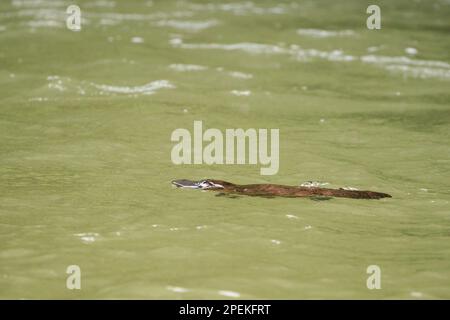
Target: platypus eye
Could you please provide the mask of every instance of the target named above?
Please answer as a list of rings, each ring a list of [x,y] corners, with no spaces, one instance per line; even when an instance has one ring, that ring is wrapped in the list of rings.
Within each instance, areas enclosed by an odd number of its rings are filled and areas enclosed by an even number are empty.
[[[210,188],[214,186],[214,184],[208,180],[203,180],[199,182],[198,186],[203,189],[207,189]]]
[[[202,189],[217,188],[223,188],[223,186],[219,184],[216,184],[208,180],[203,180],[198,183],[198,187]]]

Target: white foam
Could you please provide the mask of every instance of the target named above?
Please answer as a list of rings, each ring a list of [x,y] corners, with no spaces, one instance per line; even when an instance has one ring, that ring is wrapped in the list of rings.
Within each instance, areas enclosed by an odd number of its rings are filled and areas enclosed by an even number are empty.
[[[31,98],[27,101],[33,102],[37,101],[38,102],[48,101],[48,98],[46,97],[33,97],[35,98]]]
[[[402,56],[393,57],[387,56],[366,55],[359,58],[364,62],[368,63],[381,64],[386,64],[384,65],[391,64],[407,65],[418,66],[429,67],[442,68],[450,68],[450,64],[446,62],[430,60],[426,60],[412,59],[408,57]]]
[[[175,88],[175,86],[166,80],[157,80],[141,86],[115,86],[107,85],[91,84],[95,87],[103,92],[111,93],[130,94],[145,94],[147,95],[154,94],[157,90],[165,88]]]
[[[208,69],[208,67],[199,65],[189,64],[172,64],[168,66],[170,69],[181,72],[194,71],[203,71]]]
[[[314,181],[308,181],[303,183],[299,186],[311,188],[315,188],[327,185],[329,184],[328,182]]]
[[[42,20],[49,20],[60,21],[62,24],[65,20],[65,11],[54,9],[47,9],[49,8],[43,9],[34,8],[32,9],[21,9],[17,11],[5,12],[0,12],[0,17],[8,18],[25,17],[33,17],[35,21]]]
[[[66,77],[61,77],[57,75],[52,75],[47,77],[48,83],[48,88],[56,90],[61,92],[65,91],[70,92],[76,92],[81,95],[90,94],[88,95],[121,94],[137,94],[150,95],[161,89],[170,88],[176,88],[173,84],[167,80],[156,80],[141,86],[117,86],[81,81],[74,81],[70,78]]]
[[[189,289],[181,287],[171,286],[167,286],[166,289],[173,292],[180,293],[185,293],[190,291]]]
[[[372,46],[367,48],[367,52],[372,53],[378,51],[383,47],[381,46]]]
[[[169,13],[163,12],[157,12],[149,14],[129,13],[105,12],[87,12],[83,11],[83,16],[87,18],[94,19],[102,19],[115,20],[119,22],[130,21],[152,21],[160,19],[165,19],[187,17],[191,17],[193,13],[185,11],[174,11]]]
[[[48,7],[58,7],[67,5],[65,1],[53,0],[12,0],[11,4],[15,7],[34,7],[38,6],[43,7],[43,6]]]
[[[115,1],[99,0],[90,2],[87,3],[82,5],[84,9],[85,8],[97,7],[108,8],[114,8],[116,5]]]
[[[315,49],[302,49],[298,47],[291,47],[292,49],[291,54],[295,56],[297,59],[307,61],[313,58],[318,58],[327,60],[332,61],[337,61],[348,62],[356,60],[356,57],[346,54],[341,50],[323,51]]]
[[[272,7],[262,7],[255,5],[253,2],[247,1],[245,2],[215,4],[217,3],[197,4],[189,4],[189,6],[192,10],[203,11],[218,11],[229,12],[235,15],[243,15],[256,14],[260,15],[269,14],[283,14],[287,12],[286,7],[281,5]]]
[[[35,28],[48,27],[61,28],[65,25],[60,21],[54,20],[32,20],[25,23],[30,27]]]
[[[339,37],[346,36],[354,36],[355,32],[352,30],[347,30],[333,31],[329,30],[313,29],[298,29],[297,32],[299,35],[312,37],[317,38]]]
[[[96,238],[100,235],[97,233],[78,233],[74,235],[80,238],[82,242],[87,243],[91,243],[96,241]]]
[[[48,76],[47,79],[49,81],[48,86],[48,88],[53,89],[60,91],[64,91],[67,89],[65,85],[63,84],[63,80],[58,76]]]
[[[253,43],[247,43],[225,44],[214,44],[216,43],[206,44],[184,43],[181,38],[170,39],[170,44],[175,47],[186,49],[213,49],[231,51],[243,51],[249,53],[258,54],[265,53],[269,54],[280,53],[285,53],[284,49],[274,45],[270,45]]]
[[[167,18],[167,14],[163,13],[144,14],[130,13],[126,13],[104,12],[100,13],[94,12],[85,12],[84,15],[91,18],[110,19],[112,19],[122,21],[146,21],[164,18]]]
[[[292,45],[288,48],[281,46],[264,44],[252,43],[219,44],[212,43],[210,44],[202,44],[184,43],[181,38],[171,39],[170,44],[175,47],[186,49],[211,49],[231,51],[241,51],[253,54],[289,54],[300,60],[307,60],[311,58],[318,58],[327,59],[333,61],[352,61],[356,59],[354,56],[344,54],[342,50],[335,50],[328,52],[315,49],[303,49],[297,45]]]
[[[120,20],[116,20],[112,19],[101,18],[99,21],[99,24],[105,26],[111,26],[116,25],[120,23]],[[112,39],[114,38],[110,36],[110,37],[107,38],[112,38]]]
[[[154,25],[161,27],[171,27],[177,29],[197,32],[206,29],[210,28],[219,24],[217,20],[197,21],[190,21],[170,20],[161,20],[154,23]]]
[[[384,67],[390,71],[397,72],[401,72],[407,76],[411,76],[413,77],[426,79],[427,78],[433,78],[450,79],[450,69],[436,68],[423,67],[419,67],[404,65],[388,65]]]
[[[419,52],[418,51],[416,48],[408,47],[409,48],[405,48],[405,53],[406,53],[410,55],[415,55]]]
[[[4,18],[8,19],[13,18],[30,17],[30,22],[22,22],[22,25],[30,26],[33,29],[43,27],[64,27],[67,16],[65,10],[57,7],[69,5],[66,1],[30,0],[13,0],[13,4],[20,10],[12,11],[0,12],[0,19]],[[94,19],[97,25],[106,26],[112,26],[124,22],[140,21],[145,22],[165,19],[189,17],[193,15],[193,11],[184,11],[156,12],[148,14],[132,13],[102,12],[90,12],[83,8],[95,7],[110,8],[115,7],[116,3],[113,1],[100,0],[87,3],[82,8],[82,25],[91,24]]]
[[[224,290],[220,290],[219,289],[218,294],[223,296],[236,298],[240,297],[240,293],[232,291]]]
[[[289,219],[299,219],[299,217],[294,215],[288,214],[285,216]]]
[[[141,37],[132,37],[131,40],[131,42],[137,44],[144,43],[144,39]]]
[[[251,95],[251,91],[247,90],[232,90],[230,93],[236,96],[249,96]]]
[[[235,71],[231,71],[231,72],[227,73],[232,77],[240,79],[249,79],[253,78],[253,75],[251,74]]]
[[[357,56],[346,54],[341,50],[324,51],[315,49],[304,49],[297,45],[291,45],[287,47],[283,45],[276,45],[253,43],[236,43],[232,44],[202,43],[184,43],[181,38],[170,39],[170,43],[173,47],[185,49],[201,49],[212,50],[241,51],[252,54],[280,54],[289,55],[294,58],[301,61],[309,61],[312,59],[322,59],[335,62],[347,62],[360,61],[364,63],[376,65],[390,71],[398,71],[411,76],[423,78],[437,78],[446,79],[450,78],[449,69],[450,71],[450,64],[442,61],[413,59],[405,56],[384,56],[372,55]]]
[[[274,239],[273,240],[272,238],[271,243],[278,245],[281,244],[281,241]]]

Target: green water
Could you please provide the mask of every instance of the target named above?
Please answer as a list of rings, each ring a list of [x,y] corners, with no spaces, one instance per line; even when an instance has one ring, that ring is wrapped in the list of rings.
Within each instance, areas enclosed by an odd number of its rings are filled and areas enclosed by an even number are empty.
[[[237,2],[232,5],[182,1],[76,1],[82,12],[82,30],[74,33],[65,27],[67,1],[1,1],[0,7],[0,298],[123,298],[156,299],[210,298],[283,299],[318,298],[409,299],[450,298],[450,140],[450,40],[450,1],[377,1],[382,13],[382,30],[366,29],[368,1],[286,1]],[[194,120],[202,120],[205,128],[278,128],[280,132],[280,169],[275,176],[260,176],[260,165],[174,165],[171,160],[171,132],[178,128],[192,129]],[[199,179],[207,177],[242,183],[274,183],[296,185],[308,180],[327,181],[331,187],[347,186],[390,193],[394,198],[377,201],[342,199],[315,201],[304,199],[223,198],[207,192],[173,189],[169,181],[179,178]],[[81,267],[81,290],[66,289],[66,269],[70,264]],[[381,267],[381,290],[369,290],[366,285],[368,265]],[[162,88],[141,87],[158,80],[166,80]],[[303,29],[337,31],[320,38],[320,32]],[[233,90],[246,94],[232,95]]]

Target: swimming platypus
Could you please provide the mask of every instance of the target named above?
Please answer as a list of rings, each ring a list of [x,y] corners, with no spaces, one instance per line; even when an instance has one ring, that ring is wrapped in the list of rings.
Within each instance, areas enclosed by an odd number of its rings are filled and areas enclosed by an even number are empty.
[[[242,195],[268,197],[339,197],[359,199],[379,199],[389,197],[390,199],[391,195],[384,193],[369,191],[349,190],[341,188],[337,189],[314,187],[291,186],[272,184],[259,184],[239,185],[220,180],[208,179],[197,181],[183,179],[172,181],[172,184],[181,188],[189,188],[216,191],[223,194],[236,195]]]

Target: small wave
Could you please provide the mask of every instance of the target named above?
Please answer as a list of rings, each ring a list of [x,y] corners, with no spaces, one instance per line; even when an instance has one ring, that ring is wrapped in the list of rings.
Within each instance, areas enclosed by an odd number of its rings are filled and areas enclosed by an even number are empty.
[[[100,90],[100,91],[110,93],[133,94],[144,94],[148,95],[153,94],[158,90],[164,88],[175,88],[175,86],[166,80],[159,80],[148,83],[142,86],[120,86],[102,85],[94,84],[92,85]]]
[[[364,63],[376,65],[390,71],[397,71],[402,72],[406,75],[423,78],[434,78],[449,79],[450,65],[446,62],[440,61],[415,59],[404,56],[383,56],[373,55],[356,56],[347,54],[340,50],[323,51],[315,49],[306,49],[294,44],[289,46],[252,43],[242,43],[226,44],[208,43],[204,44],[200,43],[186,43],[180,38],[173,38],[169,41],[174,48],[236,51],[240,51],[252,54],[281,54],[288,55],[300,61],[309,61],[312,59],[322,59],[334,62],[350,62],[359,61]]]
[[[170,44],[174,47],[186,49],[211,49],[231,51],[241,51],[253,54],[289,54],[301,60],[305,60],[311,58],[321,58],[336,61],[352,61],[356,59],[355,57],[349,55],[345,55],[342,50],[335,50],[328,52],[315,49],[303,49],[297,45],[291,45],[289,48],[281,46],[264,44],[252,43],[221,44],[212,43],[210,44],[200,44],[184,43],[181,38],[171,39]]]
[[[26,23],[26,25],[32,28],[51,27],[57,28],[61,28],[65,26],[64,25],[61,21],[53,20],[31,20]]]
[[[450,79],[450,64],[441,61],[413,59],[403,56],[395,57],[371,55],[367,55],[360,58],[362,62],[378,65],[389,71],[397,73],[401,73],[405,75],[424,79],[431,78]]]
[[[208,67],[199,65],[187,64],[172,64],[168,66],[170,69],[181,72],[194,71],[203,71],[208,69]]]
[[[405,48],[405,53],[406,53],[410,55],[415,55],[419,52],[418,51],[416,48],[408,47],[409,48]]]
[[[120,23],[120,21],[118,20],[111,19],[101,18],[98,23],[99,25],[106,26],[112,26],[116,25]]]
[[[48,101],[48,98],[46,97],[32,97],[34,98],[29,98],[28,101],[33,102],[41,102]]]
[[[252,76],[254,75],[241,72],[236,71],[232,71],[227,73],[232,77],[240,79],[250,79],[254,77]]]
[[[411,297],[417,298],[421,298],[423,297],[423,293],[421,292],[415,291],[411,291],[410,294]]]
[[[406,65],[387,65],[385,68],[390,71],[396,72],[400,72],[407,76],[411,76],[417,78],[422,78],[424,79],[429,78],[433,78],[450,79],[450,69],[433,68],[423,67],[413,67]]]
[[[169,13],[161,12],[157,12],[148,14],[130,13],[103,12],[84,12],[84,16],[88,18],[94,18],[103,19],[116,20],[121,22],[126,21],[149,21],[161,19],[165,19],[186,17],[190,17],[194,14],[192,12],[182,11],[174,11]]]
[[[247,43],[225,44],[217,44],[213,43],[209,44],[202,44],[184,43],[181,38],[175,38],[170,40],[170,43],[172,46],[184,49],[214,49],[230,51],[243,51],[248,53],[259,54],[264,53],[268,54],[285,53],[285,50],[275,45],[270,45],[254,43]]]
[[[226,290],[219,290],[218,293],[220,295],[228,297],[238,298],[240,297],[240,293],[232,291]]]
[[[96,0],[98,1],[94,1],[84,4],[83,3],[83,7],[88,8],[98,7],[105,8],[114,8],[116,5],[115,1],[101,0]]]
[[[382,49],[385,46],[372,46],[367,48],[367,52],[371,53],[376,52]]]
[[[76,92],[81,95],[94,95],[117,94],[137,94],[150,95],[161,89],[168,88],[176,88],[173,84],[167,80],[157,80],[141,86],[116,86],[103,84],[99,84],[83,81],[74,81],[70,78],[66,77],[62,77],[55,75],[47,76],[48,84],[48,88],[62,92]]]
[[[52,7],[60,7],[65,6],[67,5],[66,1],[54,0],[12,0],[11,4],[15,7],[35,7],[39,6]]]
[[[66,11],[56,7],[64,6],[68,3],[57,1],[29,0],[16,0],[13,4],[20,9],[13,11],[8,11],[0,12],[0,20],[6,19],[21,18],[28,17],[30,21],[34,21],[32,27],[56,27],[54,22],[58,22],[63,27],[67,17]],[[147,14],[135,13],[99,12],[90,12],[85,9],[82,12],[82,25],[91,24],[92,20],[97,23],[95,25],[103,26],[116,25],[123,22],[144,22],[164,19],[187,18],[194,14],[190,11],[155,12]],[[113,2],[109,1],[90,2],[87,7],[92,6],[112,7]],[[28,25],[25,21],[23,25]]]
[[[191,31],[195,32],[210,28],[219,24],[220,23],[216,20],[198,21],[190,21],[170,20],[161,20],[154,23],[155,26],[164,27],[169,27],[177,29]]]
[[[331,61],[335,61],[348,62],[356,60],[357,58],[351,55],[343,54],[345,53],[341,50],[323,51],[315,49],[303,49],[299,47],[294,45],[295,46],[291,46],[291,54],[299,60],[307,61],[313,58],[318,58],[327,60]]]
[[[141,37],[139,37],[135,36],[137,37],[132,37],[131,40],[131,42],[137,44],[144,43],[144,39]]]
[[[226,3],[218,4],[214,3],[198,4],[189,4],[189,8],[193,10],[200,11],[218,11],[229,12],[235,15],[243,15],[256,14],[260,15],[271,14],[283,14],[287,12],[287,7],[282,5],[270,7],[263,7],[255,5],[253,2],[247,1],[246,2],[234,3]]]
[[[79,237],[82,242],[87,243],[91,243],[96,241],[97,237],[99,237],[99,235],[98,233],[94,233],[91,232],[87,233],[78,233],[73,235]]]
[[[191,290],[186,288],[174,286],[167,286],[166,289],[173,292],[178,293],[185,293],[190,291]]]
[[[236,96],[249,96],[251,95],[251,91],[247,90],[232,90],[230,93]]]
[[[441,61],[427,60],[412,59],[408,57],[402,56],[394,57],[386,56],[366,55],[361,57],[361,61],[368,63],[379,64],[395,64],[404,65],[421,66],[425,67],[446,68],[450,68],[450,64]]]
[[[53,89],[55,89],[59,91],[64,91],[66,90],[66,86],[63,85],[63,79],[62,79],[58,76],[48,76],[47,79],[49,81],[48,86],[48,88]]]
[[[354,36],[355,32],[352,30],[347,30],[335,31],[316,29],[298,29],[297,32],[299,35],[312,37],[317,38],[339,37],[346,36]]]

